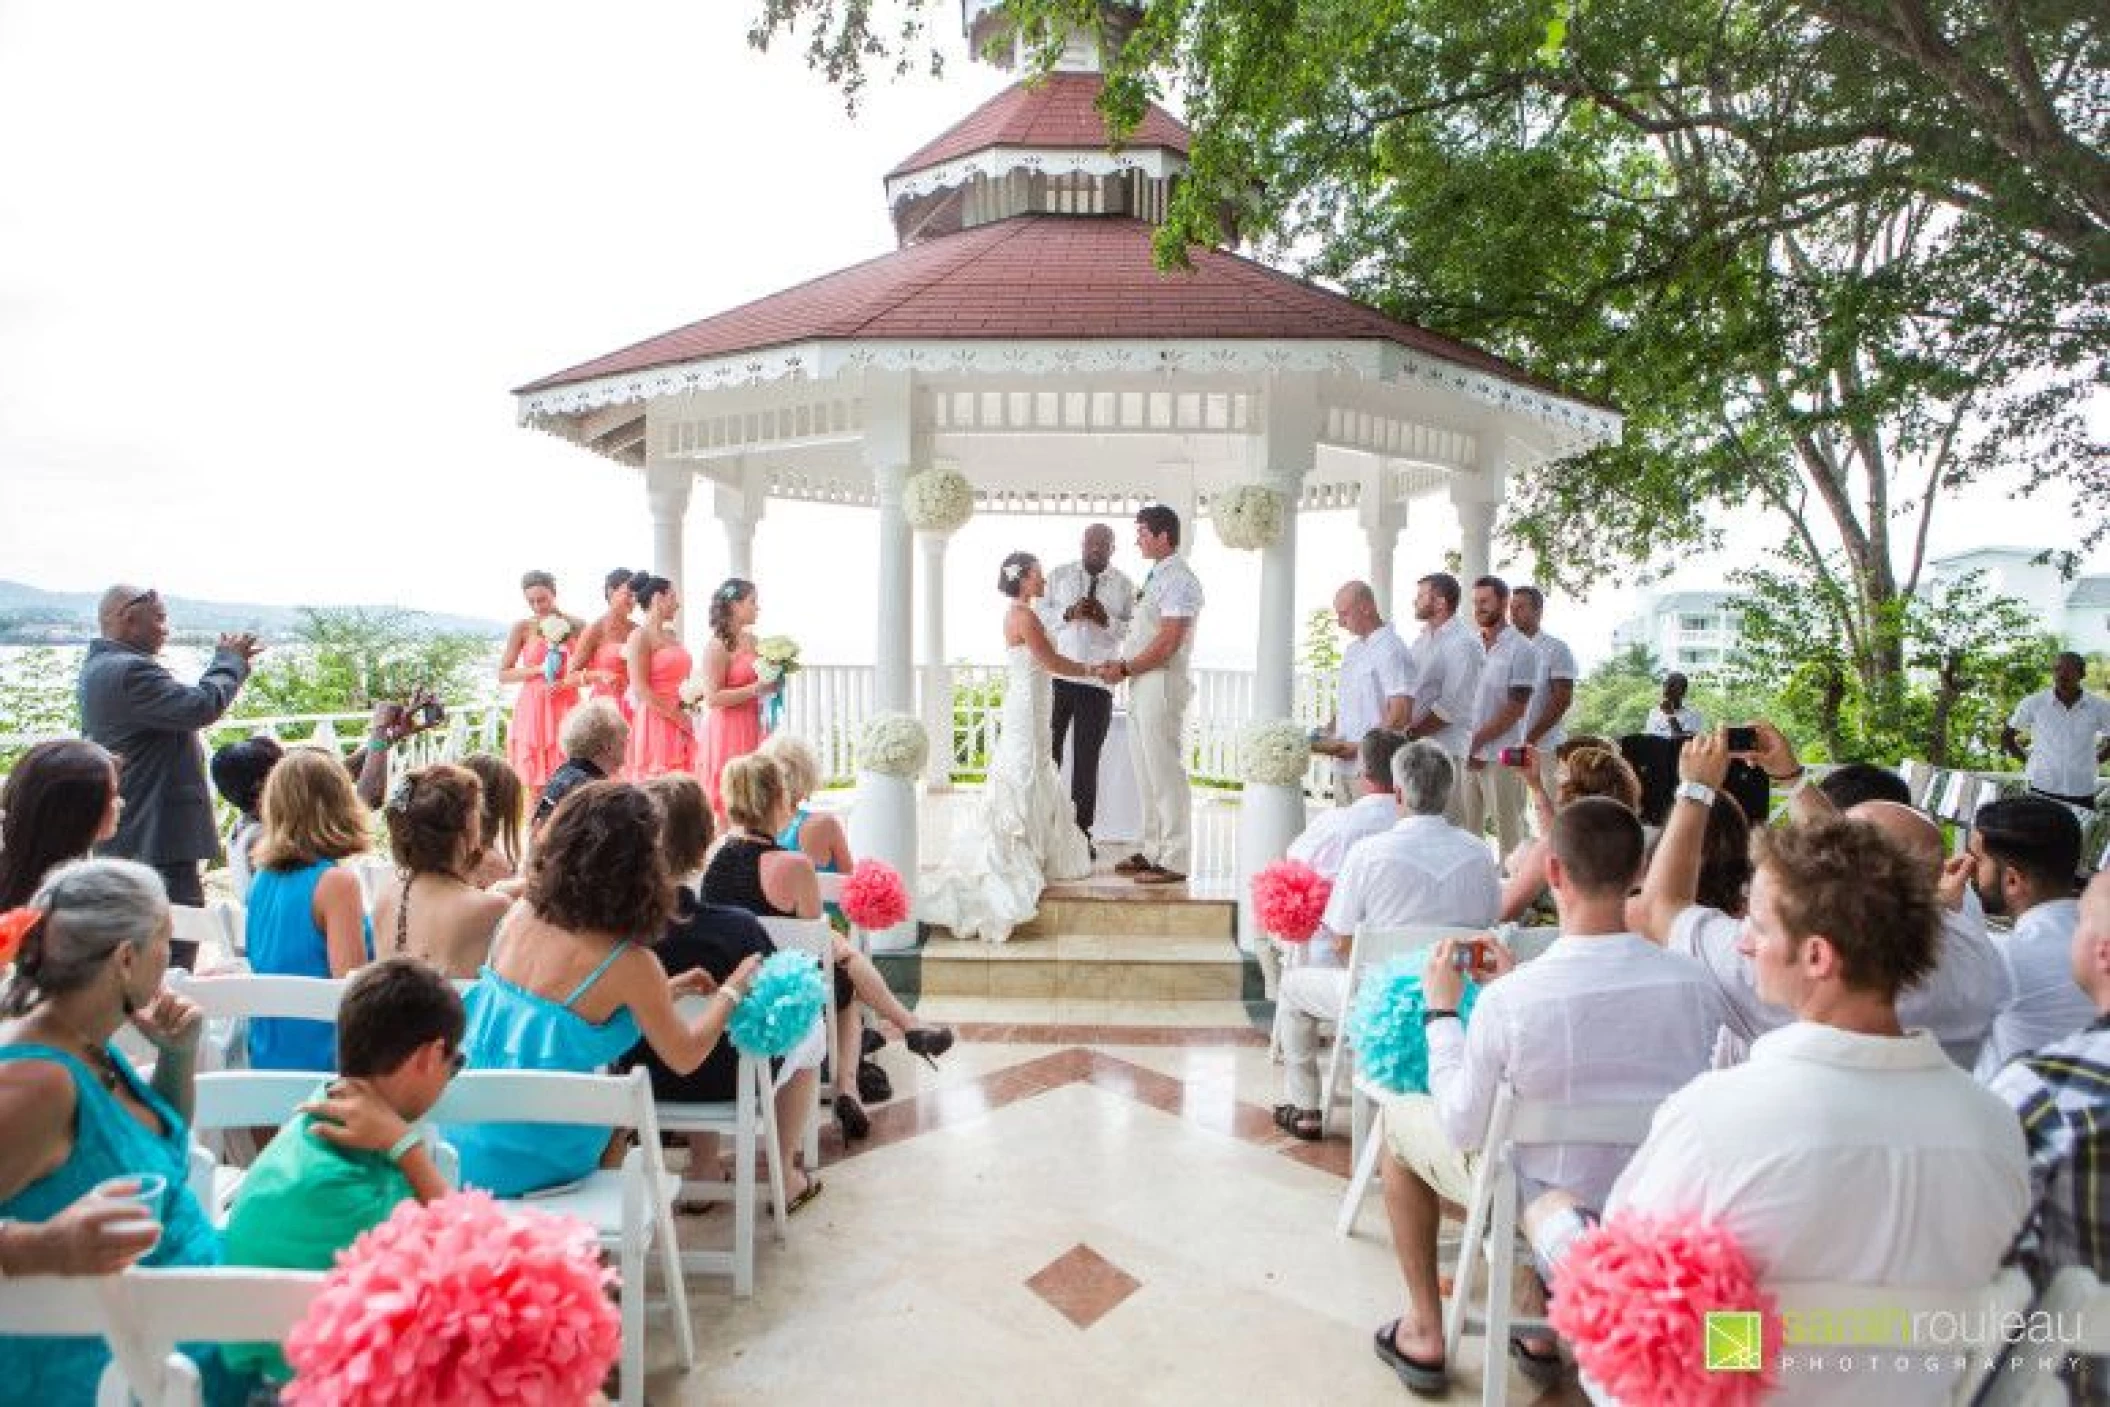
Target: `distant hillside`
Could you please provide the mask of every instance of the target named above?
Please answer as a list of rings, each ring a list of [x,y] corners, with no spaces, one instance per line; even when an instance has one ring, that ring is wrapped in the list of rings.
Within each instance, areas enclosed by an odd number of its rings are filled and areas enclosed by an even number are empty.
[[[51,645],[83,643],[95,637],[98,593],[45,591],[22,583],[0,580],[0,644]],[[254,631],[270,642],[290,640],[302,620],[299,606],[206,601],[174,596],[165,596],[175,641],[206,640],[228,631]],[[433,632],[460,633],[489,638],[503,638],[507,624],[484,619],[403,610],[395,606],[367,605],[344,608],[378,612],[400,612]]]

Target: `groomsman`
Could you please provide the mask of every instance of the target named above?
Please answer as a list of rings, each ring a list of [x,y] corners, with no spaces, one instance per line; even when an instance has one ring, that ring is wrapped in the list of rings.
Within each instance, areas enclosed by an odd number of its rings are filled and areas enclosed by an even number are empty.
[[[1408,731],[1409,740],[1428,740],[1453,759],[1455,777],[1464,778],[1478,687],[1486,651],[1469,617],[1458,614],[1462,595],[1458,579],[1445,571],[1424,576],[1417,582],[1413,613],[1423,628],[1409,650],[1416,672],[1414,715]],[[1465,785],[1453,785],[1445,815],[1455,826],[1463,821]]]
[[[1093,667],[1117,659],[1122,636],[1132,616],[1137,593],[1131,579],[1110,564],[1116,539],[1109,525],[1094,522],[1083,531],[1080,560],[1059,566],[1050,574],[1037,610],[1059,653]],[[1058,678],[1053,681],[1052,716],[1052,750],[1058,769],[1063,762],[1066,733],[1074,733],[1071,791],[1077,825],[1090,837],[1095,817],[1098,773],[1103,745],[1110,726],[1114,692],[1108,683],[1094,675],[1079,679]]]
[[[1537,675],[1537,652],[1532,642],[1509,622],[1510,589],[1501,578],[1490,575],[1475,580],[1472,590],[1473,619],[1484,653],[1476,691],[1465,782],[1464,829],[1479,837],[1490,820],[1495,824],[1500,855],[1508,856],[1522,841],[1525,791],[1519,772],[1501,763],[1502,750],[1521,744]]]

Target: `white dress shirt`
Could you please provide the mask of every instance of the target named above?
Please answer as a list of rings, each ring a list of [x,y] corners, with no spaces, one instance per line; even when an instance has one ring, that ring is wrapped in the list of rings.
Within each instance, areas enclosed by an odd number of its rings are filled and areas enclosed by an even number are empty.
[[[1090,665],[1115,659],[1136,602],[1137,590],[1127,576],[1110,565],[1093,583],[1081,562],[1071,562],[1058,567],[1049,575],[1046,589],[1036,609],[1057,650],[1068,658]],[[1088,584],[1093,597],[1104,609],[1110,624],[1104,626],[1082,618],[1064,620],[1065,613],[1085,597]],[[1104,682],[1089,676],[1067,682],[1110,688]]]
[[[2110,699],[2084,691],[2071,708],[2059,702],[2053,690],[2047,689],[2022,699],[2008,721],[2010,727],[2029,735],[2025,777],[2035,788],[2068,796],[2092,795],[2099,787],[2096,753],[2098,736],[2110,734]]]
[[[1645,727],[1646,735],[1662,737],[1695,736],[1705,731],[1705,720],[1699,712],[1690,706],[1682,706],[1675,715],[1675,726],[1673,726],[1673,715],[1666,714],[1659,704],[1650,711]]]
[[[1412,696],[1415,691],[1415,669],[1409,650],[1390,623],[1382,623],[1367,636],[1351,640],[1344,651],[1340,667],[1334,737],[1358,745],[1368,732],[1383,725],[1390,700]],[[1360,773],[1360,759],[1334,759],[1334,770],[1352,781]]]
[[[1758,1040],[1747,1063],[1698,1078],[1659,1109],[1649,1138],[1620,1177],[1604,1209],[1703,1217],[1725,1225],[1766,1282],[1810,1281],[1969,1289],[1989,1283],[2029,1209],[2030,1180],[2020,1123],[2006,1104],[1956,1069],[1927,1032],[1885,1039],[1797,1021]],[[1793,1358],[1782,1402],[1945,1403],[1951,1379],[1913,1356],[1910,1371],[1897,1369],[1889,1352],[1872,1365],[1868,1349],[1824,1350],[1825,1368],[1809,1371],[1805,1351],[1789,1345],[1782,1352]]]
[[[1485,654],[1476,630],[1466,618],[1455,616],[1443,627],[1426,627],[1416,641],[1412,654],[1417,673],[1414,725],[1434,714],[1445,726],[1427,735],[1428,740],[1455,758],[1463,758],[1471,735],[1477,687]]]
[[[1326,930],[1343,937],[1364,926],[1387,927],[1425,925],[1490,926],[1499,912],[1500,884],[1496,863],[1486,844],[1438,816],[1410,816],[1399,819],[1384,832],[1361,840],[1345,855],[1323,918]]]
[[[2072,941],[2079,915],[2078,901],[2066,899],[2036,904],[2016,919],[2010,935],[1993,935],[1990,940],[2005,969],[2012,995],[1997,1013],[1976,1065],[1978,1079],[1989,1082],[2008,1061],[2067,1037],[2096,1020],[2099,1014],[2089,996],[2075,983],[2072,970]]]
[[[1491,644],[1483,644],[1483,663],[1478,677],[1469,738],[1509,704],[1512,689],[1533,690],[1538,668],[1537,653],[1531,641],[1511,625],[1504,624]],[[1497,761],[1500,749],[1521,743],[1530,707],[1529,700],[1514,723],[1507,729],[1486,742],[1471,756],[1487,762]]]
[[[1429,1085],[1441,1124],[1455,1148],[1479,1149],[1498,1086],[1506,1078],[1523,1100],[1570,1104],[1664,1099],[1707,1068],[1723,1017],[1713,984],[1697,965],[1633,933],[1588,937],[1560,937],[1540,957],[1484,987],[1467,1025],[1443,1020],[1428,1025]],[[1517,1167],[1526,1202],[1548,1187],[1560,1187],[1590,1206],[1601,1206],[1633,1150],[1624,1147],[1558,1145],[1519,1150]]]
[[[1287,858],[1304,862],[1327,879],[1336,879],[1349,851],[1361,840],[1390,831],[1399,820],[1396,797],[1389,792],[1360,795],[1350,806],[1325,808],[1287,847]]]
[[[1533,680],[1533,695],[1526,714],[1525,738],[1543,720],[1552,706],[1552,682],[1556,680],[1576,681],[1580,676],[1573,652],[1565,642],[1542,631],[1534,637],[1527,637],[1535,649],[1537,666]],[[1533,744],[1544,753],[1552,753],[1567,737],[1564,722],[1556,722]]]
[[[1968,888],[1959,911],[1943,910],[1935,969],[1918,985],[1902,994],[1897,1004],[1898,1020],[1906,1029],[1929,1031],[1959,1068],[1972,1071],[1995,1014],[2008,998],[2007,974],[1988,937],[1982,908]],[[1728,1011],[1731,1033],[1746,1044],[1795,1020],[1793,1013],[1760,998],[1752,961],[1736,950],[1744,920],[1698,905],[1687,908],[1673,922],[1666,944],[1671,951],[1693,957],[1713,975]]]

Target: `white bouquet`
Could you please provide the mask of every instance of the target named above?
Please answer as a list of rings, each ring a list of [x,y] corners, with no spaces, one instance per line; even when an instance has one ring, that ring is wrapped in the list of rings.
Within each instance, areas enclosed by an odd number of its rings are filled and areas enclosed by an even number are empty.
[[[552,646],[561,644],[569,638],[572,633],[571,621],[561,613],[553,612],[541,618],[538,627],[539,633],[546,642]]]
[[[1311,757],[1309,732],[1290,720],[1271,720],[1248,724],[1239,737],[1239,754],[1243,779],[1252,784],[1292,787],[1299,784],[1307,771]]]
[[[1259,550],[1272,545],[1280,539],[1286,525],[1283,496],[1262,484],[1238,484],[1211,498],[1211,518],[1219,537],[1226,546],[1236,550]]]
[[[913,475],[907,481],[904,488],[904,510],[911,527],[919,531],[949,533],[964,525],[974,515],[973,487],[962,474],[952,468],[932,468]]]
[[[928,759],[928,743],[923,725],[915,716],[901,713],[883,713],[869,719],[860,736],[857,749],[857,765],[863,770],[882,775],[910,778],[920,775]]]
[[[691,677],[683,681],[678,690],[678,696],[684,709],[694,710],[702,704],[709,691],[706,683],[701,677]]]
[[[758,677],[765,682],[775,682],[800,669],[800,646],[789,637],[780,635],[763,638],[756,643],[756,669]]]

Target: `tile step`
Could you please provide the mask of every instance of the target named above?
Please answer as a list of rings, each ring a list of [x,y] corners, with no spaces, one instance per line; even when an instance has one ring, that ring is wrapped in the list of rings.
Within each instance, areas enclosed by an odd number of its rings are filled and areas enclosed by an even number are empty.
[[[1023,998],[1030,997],[1109,999],[1142,1001],[1238,1000],[1244,988],[1245,958],[1229,939],[1139,939],[1124,941],[1093,935],[1068,934],[1052,939],[1023,939],[1000,945],[944,940],[929,942],[921,949],[920,991],[927,996]]]
[[[1044,938],[1056,935],[1232,939],[1236,934],[1237,905],[1225,900],[1168,899],[1149,903],[1130,899],[1044,897],[1036,917],[1016,930],[1014,938]],[[933,926],[932,934],[949,936],[943,928]]]

